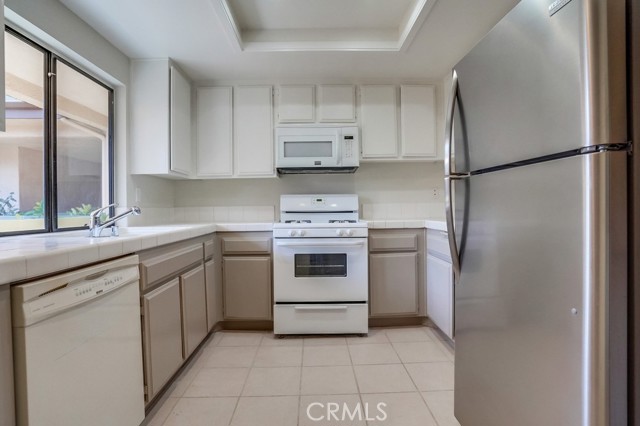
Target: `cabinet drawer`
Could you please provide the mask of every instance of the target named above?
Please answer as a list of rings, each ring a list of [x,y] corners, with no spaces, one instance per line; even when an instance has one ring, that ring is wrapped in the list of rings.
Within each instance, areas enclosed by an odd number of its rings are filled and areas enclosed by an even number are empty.
[[[390,234],[388,235],[370,235],[369,240],[369,248],[370,252],[381,251],[398,251],[402,250],[409,251],[418,251],[418,234]]]
[[[235,237],[222,237],[222,250],[223,254],[267,254],[271,252],[271,237],[257,238],[249,238],[251,239]]]
[[[184,248],[174,250],[157,256],[142,260],[140,264],[141,284],[143,291],[162,279],[173,275],[183,269],[203,259],[203,248],[202,244],[195,244]]]

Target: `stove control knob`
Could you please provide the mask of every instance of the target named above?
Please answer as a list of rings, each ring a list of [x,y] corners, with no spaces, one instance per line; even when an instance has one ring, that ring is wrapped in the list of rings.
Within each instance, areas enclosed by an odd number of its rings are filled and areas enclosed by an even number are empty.
[[[296,236],[297,235],[297,231],[295,230],[290,230],[288,233],[289,236],[292,237]]]
[[[340,229],[338,230],[336,230],[336,235],[340,237],[342,237],[344,235],[344,231]]]
[[[299,236],[303,236],[307,233],[303,230],[300,230],[299,232]]]
[[[354,236],[353,235],[353,230],[349,229],[345,231],[345,235],[348,237]]]

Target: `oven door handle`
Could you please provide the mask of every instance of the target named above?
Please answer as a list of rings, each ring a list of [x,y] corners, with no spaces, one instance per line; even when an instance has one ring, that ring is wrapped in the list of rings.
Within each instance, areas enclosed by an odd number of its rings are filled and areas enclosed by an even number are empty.
[[[347,310],[348,307],[345,305],[310,305],[308,306],[296,306],[295,305],[294,310],[299,311],[309,311],[330,310]]]
[[[275,244],[280,247],[359,247],[365,245],[365,241],[351,241],[329,242],[322,241],[316,242],[292,241],[277,241]]]

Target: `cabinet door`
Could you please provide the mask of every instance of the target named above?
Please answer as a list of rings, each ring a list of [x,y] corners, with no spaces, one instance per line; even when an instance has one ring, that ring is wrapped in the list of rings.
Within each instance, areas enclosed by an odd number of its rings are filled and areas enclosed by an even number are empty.
[[[199,87],[197,91],[197,154],[196,165],[198,177],[216,177],[231,176],[233,172],[232,139],[232,87]]]
[[[272,303],[271,288],[271,261],[270,256],[223,256],[223,263],[224,319],[230,319],[271,320],[271,307]]]
[[[318,97],[319,111],[319,122],[355,122],[356,118],[355,95],[355,87],[352,85],[323,85],[318,88],[319,93]]]
[[[185,360],[202,341],[208,333],[207,320],[206,293],[205,282],[205,274],[204,267],[201,265],[180,276],[181,299],[183,316],[182,320],[183,334],[183,353]]]
[[[208,331],[211,331],[216,324],[221,320],[222,307],[221,292],[221,288],[216,280],[214,259],[205,263],[206,300],[207,302],[207,325]]]
[[[278,121],[282,123],[291,122],[313,122],[315,118],[314,86],[310,85],[297,85],[295,86],[280,86],[279,91],[278,116]]]
[[[11,304],[10,289],[8,285],[0,289],[0,425],[14,425],[15,419],[14,390],[14,383],[13,370],[14,369],[13,358]]]
[[[171,171],[187,176],[190,174],[191,166],[191,88],[190,83],[180,71],[175,66],[171,66],[170,73],[171,86],[170,93],[170,165]]]
[[[427,253],[427,280],[426,284],[427,288],[427,315],[435,325],[439,327],[448,337],[453,338],[453,330],[454,324],[453,313],[454,293],[452,264],[431,255]]]
[[[362,158],[392,158],[397,157],[398,153],[397,142],[397,106],[396,87],[391,85],[369,86],[365,85],[360,87],[361,93]]]
[[[416,85],[403,85],[401,88],[401,135],[402,157],[437,157],[436,130],[436,115],[435,92],[434,86]]]
[[[271,176],[275,175],[274,162],[272,96],[272,86],[247,86],[245,87],[237,87],[234,91],[234,123],[235,175],[240,176]]]
[[[415,251],[406,253],[370,254],[370,290],[371,316],[402,315],[418,315],[418,307],[419,275],[418,268],[419,264],[418,255]]]
[[[181,365],[183,360],[182,345],[180,290],[179,280],[176,278],[163,286],[143,296],[143,319],[144,331],[143,336],[144,352],[145,381],[148,389],[147,401],[151,400],[162,388]]]

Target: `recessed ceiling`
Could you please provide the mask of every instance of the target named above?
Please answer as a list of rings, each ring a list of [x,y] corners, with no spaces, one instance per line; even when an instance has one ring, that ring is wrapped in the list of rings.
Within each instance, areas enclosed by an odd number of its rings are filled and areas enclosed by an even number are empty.
[[[311,82],[328,82],[399,81],[441,79],[519,0],[438,0],[433,6],[409,46],[401,51],[283,51],[276,52],[241,51],[226,29],[227,25],[214,6],[214,0],[108,0],[59,0],[67,7],[130,58],[172,58],[198,84],[226,84],[236,81],[282,83],[298,81]],[[385,0],[390,3],[404,0]],[[308,0],[295,0],[304,4]]]
[[[436,0],[232,0],[211,0],[214,8],[220,17],[224,27],[239,50],[258,51],[338,51],[342,50],[385,51],[397,51],[406,49],[424,21]]]

